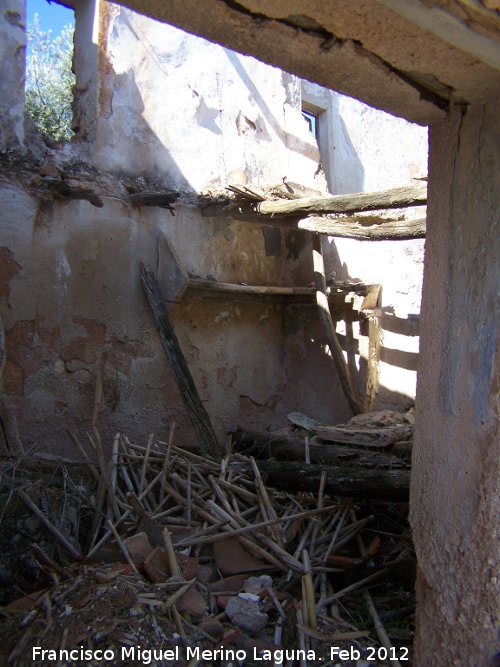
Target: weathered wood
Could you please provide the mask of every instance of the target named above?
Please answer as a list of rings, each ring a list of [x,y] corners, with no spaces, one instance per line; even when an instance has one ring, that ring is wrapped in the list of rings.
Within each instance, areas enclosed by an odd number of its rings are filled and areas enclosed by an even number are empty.
[[[130,194],[125,200],[135,206],[145,206],[166,208],[174,215],[174,209],[172,205],[177,199],[180,193],[173,191],[166,191],[164,192],[142,192]]]
[[[378,398],[380,382],[380,359],[382,332],[381,323],[381,319],[376,312],[372,310],[370,314],[366,316],[362,325],[361,330],[362,332],[365,326],[368,330],[368,341],[367,372],[365,392],[365,407],[367,411],[371,411],[375,410]],[[369,300],[365,298],[365,303]]]
[[[219,456],[221,451],[208,414],[202,402],[179,343],[169,319],[168,315],[162,305],[162,297],[156,277],[141,264],[141,274],[142,284],[155,318],[161,342],[167,357],[168,362],[176,380],[183,400],[199,442],[201,451],[206,455],[215,457]]]
[[[289,461],[256,461],[266,485],[285,489],[289,491],[318,491],[322,472],[326,474],[325,487],[325,494],[352,497],[368,497],[396,501],[407,501],[409,496],[410,470],[369,470],[357,467],[341,467],[321,465],[307,465],[301,462]],[[233,460],[230,464],[231,469],[238,471],[251,471],[251,463]]]
[[[426,204],[427,198],[427,185],[403,187],[371,193],[363,193],[317,197],[308,197],[292,200],[265,201],[253,204],[253,209],[261,215],[309,213],[345,213],[384,209],[389,208],[399,208]]]
[[[354,445],[376,447],[386,447],[400,440],[406,440],[412,437],[413,433],[413,426],[409,425],[396,425],[377,429],[371,428],[361,429],[345,428],[329,426],[316,426],[314,430],[318,437],[324,440]]]
[[[342,349],[336,334],[328,303],[325,273],[323,257],[321,245],[321,240],[318,235],[314,235],[312,240],[313,248],[314,279],[316,286],[316,299],[328,344],[340,381],[344,394],[353,414],[358,414],[363,412],[363,407],[361,402],[355,391],[349,369],[344,358]]]
[[[371,220],[369,227],[363,218],[339,218],[335,219],[323,217],[311,216],[301,220],[296,224],[299,229],[310,231],[335,237],[377,241],[386,240],[408,240],[426,237],[426,219],[408,220],[381,220],[375,223]]]
[[[301,439],[279,434],[262,434],[245,430],[238,430],[231,433],[233,450],[258,459],[271,458],[282,461],[305,461],[305,442]],[[330,465],[344,465],[391,469],[405,466],[402,460],[395,456],[378,450],[368,451],[342,445],[331,445],[319,444],[309,442],[309,454],[311,463]]]
[[[306,197],[319,197],[324,196],[324,193],[319,190],[308,187],[301,184],[289,181],[284,181],[284,182],[271,185],[266,190],[267,196],[272,195],[287,199],[292,199],[294,200]]]
[[[245,285],[207,280],[209,279],[188,278],[185,282],[185,287],[200,290],[207,290],[223,292],[230,292],[243,295],[266,295],[289,296],[313,296],[315,293],[315,287],[275,286]]]

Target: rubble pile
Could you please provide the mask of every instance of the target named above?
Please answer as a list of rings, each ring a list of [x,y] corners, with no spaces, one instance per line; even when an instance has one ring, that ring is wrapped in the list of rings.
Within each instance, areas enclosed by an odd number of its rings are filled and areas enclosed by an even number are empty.
[[[22,500],[28,520],[17,511],[18,520],[39,524],[26,548],[37,576],[18,585],[13,601],[0,608],[0,664],[19,666],[50,663],[75,650],[71,664],[154,665],[235,664],[314,664],[321,658],[324,665],[394,664],[384,661],[385,657],[406,657],[411,644],[411,626],[388,637],[383,627],[399,607],[410,620],[413,614],[412,569],[415,564],[403,505],[378,500],[376,506],[360,499],[330,497],[325,491],[326,474],[322,474],[316,492],[278,490],[268,487],[254,458],[231,452],[217,462],[174,445],[172,429],[167,443],[150,438],[146,446],[131,443],[126,436],[116,434],[108,462],[96,430],[91,440],[95,450],[91,455],[73,435],[75,446],[86,461],[89,483],[75,483],[70,464],[58,468],[63,481],[58,490],[59,506],[50,508],[43,485],[20,475],[17,486],[10,478],[10,495]],[[74,531],[63,515],[77,506],[81,517]],[[331,654],[334,647],[350,654]]]

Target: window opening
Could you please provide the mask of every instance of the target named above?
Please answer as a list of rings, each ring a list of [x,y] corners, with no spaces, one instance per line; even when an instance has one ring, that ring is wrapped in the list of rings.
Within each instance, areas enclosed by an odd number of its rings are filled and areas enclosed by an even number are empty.
[[[318,141],[318,115],[306,109],[302,108],[302,114],[307,123],[308,123],[309,129],[315,140]]]
[[[73,87],[75,83],[75,77],[72,71],[73,53],[74,14],[72,10],[57,4],[40,3],[34,0],[27,0],[27,57],[25,95],[26,110],[40,132],[55,141],[69,141],[72,137],[72,117]]]

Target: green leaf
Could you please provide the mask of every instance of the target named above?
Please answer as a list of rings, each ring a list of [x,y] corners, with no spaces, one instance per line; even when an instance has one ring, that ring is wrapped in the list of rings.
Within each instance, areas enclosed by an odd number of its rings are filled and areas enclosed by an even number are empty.
[[[26,109],[39,131],[58,141],[70,140],[73,134],[71,129],[72,117],[73,87],[75,83],[75,77],[72,71],[74,29],[70,26],[65,26],[57,37],[53,37],[51,29],[46,32],[41,29],[39,18],[35,13],[33,24],[28,27],[27,32],[29,49],[27,62],[25,91],[26,95]]]

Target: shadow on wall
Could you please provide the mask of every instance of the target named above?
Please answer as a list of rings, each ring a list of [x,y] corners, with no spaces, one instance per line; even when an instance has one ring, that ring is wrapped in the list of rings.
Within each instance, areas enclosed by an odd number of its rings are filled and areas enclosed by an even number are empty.
[[[276,137],[285,145],[288,150],[293,150],[301,154],[308,151],[314,144],[314,140],[310,143],[305,142],[297,136],[285,131],[285,130],[276,119],[263,97],[246,70],[237,53],[224,47],[224,52],[249,92],[249,100],[255,103],[259,108],[264,118],[273,130]],[[264,124],[256,129],[260,130],[259,138],[268,141],[273,141]],[[293,137],[293,141],[289,140]]]
[[[145,106],[132,69],[122,74],[116,75],[109,60],[107,81],[111,80],[113,90],[120,89],[120,99],[113,95],[113,105],[112,122],[105,129],[107,136],[103,143],[104,153],[103,158],[105,162],[114,161],[111,167],[117,168],[116,158],[113,154],[119,156],[119,169],[135,176],[142,175],[157,180],[161,179],[162,188],[192,192],[192,187],[171,155],[143,117]]]

